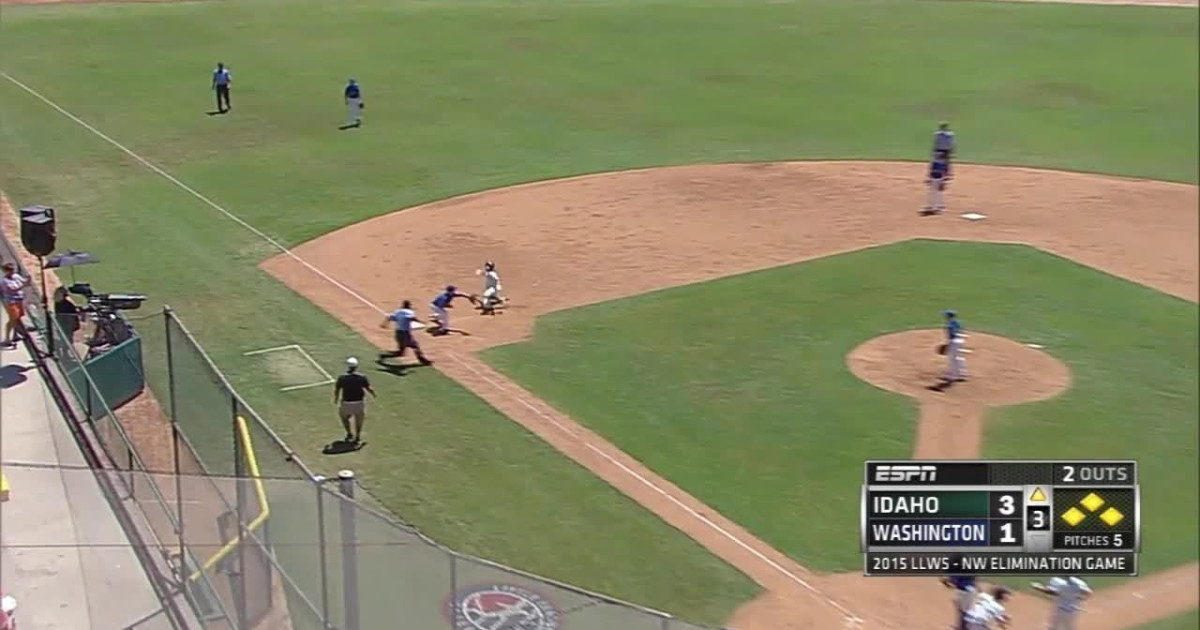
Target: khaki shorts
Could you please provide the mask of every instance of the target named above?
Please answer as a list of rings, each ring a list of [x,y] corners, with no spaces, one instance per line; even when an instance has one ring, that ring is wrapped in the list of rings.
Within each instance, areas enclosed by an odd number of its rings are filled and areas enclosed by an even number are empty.
[[[365,401],[345,402],[340,402],[339,409],[340,419],[345,420],[353,418],[357,421],[362,421],[365,417]]]

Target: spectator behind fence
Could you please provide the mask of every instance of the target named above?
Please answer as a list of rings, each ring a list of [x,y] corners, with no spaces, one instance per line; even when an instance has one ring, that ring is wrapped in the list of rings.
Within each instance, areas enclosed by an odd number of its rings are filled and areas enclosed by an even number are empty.
[[[54,294],[54,312],[59,328],[65,335],[68,342],[74,345],[75,339],[75,334],[80,330],[83,316],[78,306],[72,301],[66,288],[58,287]]]
[[[16,272],[15,264],[8,262],[3,265],[4,276],[0,282],[0,290],[2,294],[8,319],[5,328],[4,346],[15,346],[15,334],[22,322],[25,312],[25,299],[24,290],[28,284],[28,280]]]

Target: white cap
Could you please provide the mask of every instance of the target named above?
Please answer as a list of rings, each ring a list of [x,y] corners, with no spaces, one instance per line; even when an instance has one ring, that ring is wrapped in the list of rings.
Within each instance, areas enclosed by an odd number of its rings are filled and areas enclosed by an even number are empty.
[[[354,357],[350,357],[346,359],[346,366],[353,368],[359,365],[358,359]]]

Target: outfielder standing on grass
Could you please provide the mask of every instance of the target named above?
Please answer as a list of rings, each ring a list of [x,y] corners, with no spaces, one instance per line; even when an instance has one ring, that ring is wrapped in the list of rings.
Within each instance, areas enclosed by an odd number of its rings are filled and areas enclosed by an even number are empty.
[[[347,109],[347,114],[346,127],[359,127],[362,123],[362,112],[365,107],[360,86],[357,83],[355,79],[351,78],[344,90],[344,98]]]
[[[397,352],[380,354],[380,360],[393,357],[403,357],[408,348],[412,348],[415,352],[417,358],[421,365],[431,366],[433,362],[426,358],[412,333],[412,323],[421,323],[412,309],[411,300],[404,300],[400,308],[387,316],[380,325],[381,328],[387,328],[389,324],[393,325],[398,348]]]
[[[1091,596],[1092,590],[1084,580],[1076,577],[1054,577],[1045,584],[1035,582],[1031,584],[1032,588],[1055,598],[1055,608],[1048,626],[1048,630],[1074,630],[1077,618],[1082,608],[1082,601]]]
[[[216,92],[217,106],[217,112],[223,114],[231,110],[230,97],[230,92],[232,81],[230,72],[223,64],[219,62],[212,76],[212,89]]]
[[[357,373],[358,361],[355,357],[348,357],[346,361],[347,371],[336,380],[333,397],[334,402],[339,405],[339,416],[346,433],[344,442],[357,443],[361,440],[362,431],[365,420],[365,393],[370,393],[372,397],[376,396],[367,377]],[[350,423],[352,418],[354,422],[353,432]]]

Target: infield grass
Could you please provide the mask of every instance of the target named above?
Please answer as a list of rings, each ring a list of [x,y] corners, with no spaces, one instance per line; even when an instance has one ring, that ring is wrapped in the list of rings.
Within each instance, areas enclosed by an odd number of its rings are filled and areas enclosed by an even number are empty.
[[[1200,627],[1200,611],[1194,611],[1141,626],[1135,630],[1195,630]]]
[[[788,4],[721,0],[303,2],[288,0],[249,0],[233,3],[8,6],[2,10],[3,69],[288,246],[396,208],[464,192],[556,176],[658,164],[809,158],[923,158],[935,120],[953,120],[965,160],[1035,165],[1197,181],[1197,132],[1197,26],[1193,10],[974,3],[808,0]],[[373,408],[366,451],[330,461],[315,453],[338,433],[324,390],[284,393],[240,355],[249,350],[298,342],[329,368],[349,354],[370,356],[371,345],[255,268],[274,250],[0,76],[0,184],[16,205],[45,202],[60,209],[62,247],[90,250],[105,262],[79,274],[102,291],[139,291],[176,308],[242,392],[288,442],[319,470],[353,467],[382,502],[447,545],[704,621],[717,621],[757,590],[741,576],[436,373],[420,370],[402,378],[371,373],[385,401]],[[350,75],[362,82],[368,107],[365,128],[342,133],[341,87]],[[210,117],[209,71],[221,59],[234,72],[233,115]],[[901,451],[902,435],[879,436],[879,448]],[[827,565],[841,562],[842,550],[830,550]],[[418,297],[430,287],[397,287]],[[899,405],[879,398],[881,413]],[[747,473],[727,470],[731,484]],[[727,411],[714,396],[712,413]]]
[[[938,327],[941,309],[957,308],[966,328],[1042,345],[1072,370],[1072,388],[1051,401],[989,410],[984,445],[985,458],[1107,458],[1139,460],[1143,494],[1144,573],[1197,558],[1197,527],[1198,353],[1197,306],[1026,247],[921,241],[910,242],[553,314],[539,318],[532,341],[487,351],[488,360],[537,394],[613,441],[617,446],[803,564],[822,570],[852,570],[861,565],[857,524],[863,460],[911,457],[917,408],[911,399],[879,390],[857,379],[845,365],[850,350],[875,336],[904,329]]]

